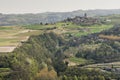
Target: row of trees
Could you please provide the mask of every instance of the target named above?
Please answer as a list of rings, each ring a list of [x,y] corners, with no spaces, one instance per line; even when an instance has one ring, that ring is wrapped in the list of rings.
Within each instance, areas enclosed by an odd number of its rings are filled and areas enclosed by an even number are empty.
[[[109,73],[100,71],[101,70],[93,69],[89,69],[79,68],[71,67],[73,68],[68,68],[63,74],[62,72],[62,77],[61,75],[62,80],[110,80],[115,78],[114,74]]]

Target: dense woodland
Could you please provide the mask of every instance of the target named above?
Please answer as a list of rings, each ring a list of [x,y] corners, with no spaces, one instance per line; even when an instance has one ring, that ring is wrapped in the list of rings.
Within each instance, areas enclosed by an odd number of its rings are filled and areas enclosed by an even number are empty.
[[[76,57],[82,57],[88,59],[92,59],[96,61],[94,62],[108,62],[115,61],[119,61],[120,57],[119,59],[120,53],[119,55],[120,48],[119,50],[120,40],[116,38],[119,38],[120,30],[119,32],[120,28],[119,30],[120,26],[118,25],[115,26],[115,27],[109,30],[94,34],[91,34],[87,36],[83,36],[82,38],[74,38],[69,42],[70,46],[79,46],[79,51],[77,52]],[[104,37],[102,36],[99,35],[104,35]],[[75,41],[74,43],[72,42]]]
[[[64,71],[67,67],[68,66],[64,63],[63,62],[61,50],[62,50],[62,45],[65,44],[63,39],[55,34],[53,33],[47,33],[37,36],[31,36],[27,42],[24,42],[22,46],[18,48],[16,48],[14,52],[10,53],[7,55],[0,56],[1,57],[0,64],[1,69],[3,69],[3,72],[1,74],[1,79],[4,80],[34,80],[32,79],[41,80],[47,80],[51,79],[52,80],[56,80],[57,76],[56,70],[57,71]],[[45,69],[48,71],[45,73],[40,71],[44,70]],[[45,77],[48,72],[48,75],[50,76]],[[5,69],[5,73],[4,71]],[[59,67],[60,66],[62,67]]]

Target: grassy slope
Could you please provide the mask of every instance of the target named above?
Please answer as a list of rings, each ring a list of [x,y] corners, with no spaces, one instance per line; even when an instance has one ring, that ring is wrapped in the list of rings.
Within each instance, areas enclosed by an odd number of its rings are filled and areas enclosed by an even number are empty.
[[[86,35],[93,33],[97,33],[102,31],[105,30],[109,29],[113,27],[113,25],[95,25],[91,26],[87,26],[85,27],[89,29],[89,31],[82,31],[84,32],[81,31],[75,34],[75,36],[79,36]]]

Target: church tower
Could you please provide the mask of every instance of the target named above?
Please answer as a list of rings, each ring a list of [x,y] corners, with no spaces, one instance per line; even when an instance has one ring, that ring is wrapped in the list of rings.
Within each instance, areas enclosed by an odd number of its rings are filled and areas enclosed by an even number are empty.
[[[87,18],[87,13],[86,14],[85,12],[84,17]]]

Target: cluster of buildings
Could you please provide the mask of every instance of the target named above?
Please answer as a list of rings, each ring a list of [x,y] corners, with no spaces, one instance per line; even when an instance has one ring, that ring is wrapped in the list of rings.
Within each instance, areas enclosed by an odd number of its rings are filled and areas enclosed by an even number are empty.
[[[97,24],[101,24],[101,20],[96,18],[91,17],[87,17],[87,16],[86,12],[83,17],[79,16],[77,16],[74,18],[68,18],[64,21],[67,22],[72,22],[78,25],[90,25]]]

